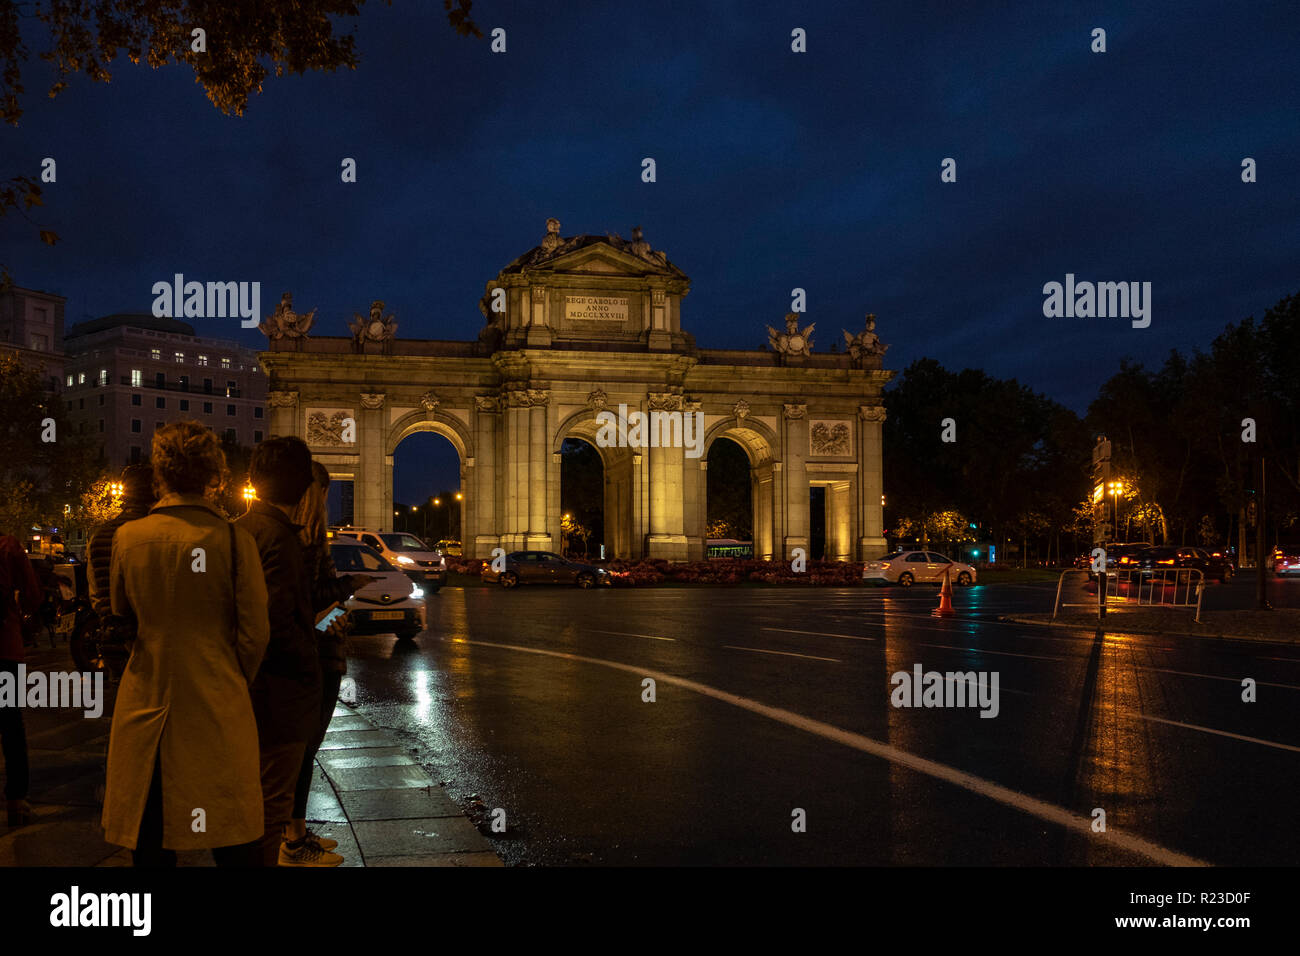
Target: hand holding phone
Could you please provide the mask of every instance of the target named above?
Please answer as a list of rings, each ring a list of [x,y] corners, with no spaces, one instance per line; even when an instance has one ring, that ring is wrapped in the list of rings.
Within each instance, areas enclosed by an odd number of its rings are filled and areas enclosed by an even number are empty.
[[[347,613],[347,609],[338,602],[336,602],[322,612],[315,625],[316,630],[323,633],[327,632],[332,624]]]

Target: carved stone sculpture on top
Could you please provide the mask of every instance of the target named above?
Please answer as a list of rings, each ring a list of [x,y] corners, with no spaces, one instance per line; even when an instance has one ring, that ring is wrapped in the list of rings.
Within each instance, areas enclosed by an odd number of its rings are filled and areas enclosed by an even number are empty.
[[[391,354],[392,344],[399,324],[392,314],[383,315],[384,302],[377,300],[372,303],[368,320],[356,313],[349,327],[353,335],[353,347],[355,352],[364,352],[366,343],[373,342],[381,344],[384,354]]]
[[[273,342],[283,339],[293,340],[297,346],[307,335],[314,322],[316,308],[304,315],[297,314],[292,307],[292,293],[285,292],[272,315],[265,318],[257,327]]]
[[[786,330],[783,334],[771,326],[767,326],[769,337],[769,346],[783,358],[794,356],[810,356],[813,344],[811,336],[815,326],[815,322],[800,330],[798,325],[799,313],[791,312],[785,316]]]
[[[884,355],[889,346],[882,344],[875,332],[875,313],[868,313],[865,318],[865,327],[863,331],[854,335],[845,330],[843,332],[848,352],[855,367],[861,367],[866,358]]]
[[[561,223],[558,219],[551,217],[546,220],[546,234],[541,243],[541,250],[544,255],[551,255],[563,243],[560,234]]]

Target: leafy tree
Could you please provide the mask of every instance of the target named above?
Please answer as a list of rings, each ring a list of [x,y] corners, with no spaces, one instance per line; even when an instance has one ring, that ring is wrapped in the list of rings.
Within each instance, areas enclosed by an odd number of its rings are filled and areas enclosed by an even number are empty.
[[[39,370],[22,362],[12,352],[0,354],[0,407],[6,410],[0,425],[0,529],[21,536],[31,525],[57,525],[62,522],[66,505],[77,503],[104,469],[102,463],[87,441],[72,434],[63,403],[45,390]]]

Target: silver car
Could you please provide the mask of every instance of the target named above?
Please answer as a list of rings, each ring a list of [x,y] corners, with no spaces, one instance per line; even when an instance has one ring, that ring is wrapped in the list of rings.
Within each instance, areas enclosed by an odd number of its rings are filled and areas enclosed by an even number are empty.
[[[864,583],[886,584],[891,583],[907,588],[917,583],[932,583],[941,584],[946,573],[953,584],[964,586],[974,585],[976,578],[976,569],[971,565],[952,561],[937,553],[925,551],[899,551],[887,555],[875,561],[866,562],[862,575]]]

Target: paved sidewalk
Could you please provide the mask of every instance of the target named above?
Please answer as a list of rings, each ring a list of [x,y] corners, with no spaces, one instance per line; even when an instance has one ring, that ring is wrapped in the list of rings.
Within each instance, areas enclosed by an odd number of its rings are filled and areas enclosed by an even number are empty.
[[[377,729],[348,706],[339,705],[317,760],[307,814],[313,830],[338,841],[345,866],[502,866],[492,847],[444,792],[385,730]],[[24,711],[32,773],[31,801],[38,819],[28,826],[10,829],[0,814],[0,866],[130,866],[130,852],[105,842],[99,823],[99,803],[115,687],[106,683],[103,715],[93,720],[74,710],[32,709]],[[70,670],[73,665],[65,647],[29,649],[28,671]],[[211,866],[211,855],[206,850],[180,853],[181,866]]]

